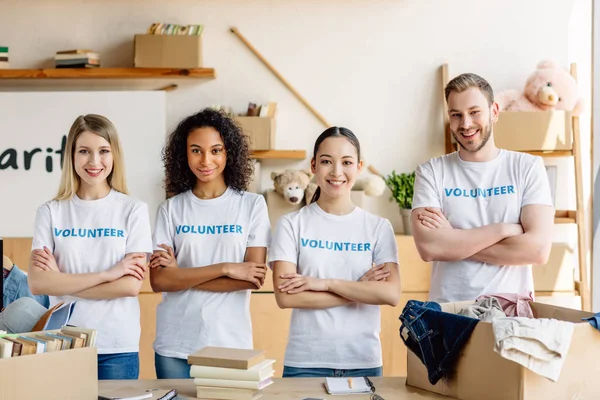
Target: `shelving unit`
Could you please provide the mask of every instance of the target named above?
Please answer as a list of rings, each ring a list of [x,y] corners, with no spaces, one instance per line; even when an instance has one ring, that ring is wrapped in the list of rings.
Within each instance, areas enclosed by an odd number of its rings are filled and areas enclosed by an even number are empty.
[[[258,160],[271,159],[281,159],[298,160],[302,160],[306,158],[306,150],[262,150],[260,151],[252,151],[251,157]]]
[[[580,281],[574,281],[574,287],[580,294],[582,301],[582,310],[591,311],[591,303],[586,249],[584,205],[583,194],[583,177],[581,155],[581,139],[579,118],[563,111],[550,111],[546,112],[501,112],[499,121],[494,128],[494,137],[498,146],[505,149],[524,152],[543,157],[573,157],[576,198],[576,210],[555,210],[555,224],[577,224],[577,243]],[[513,130],[504,136],[500,124],[504,115],[506,119],[510,118],[521,117],[527,132],[521,135]],[[458,149],[452,137],[449,126],[445,96],[443,96],[444,102],[444,124],[446,153],[451,153]],[[442,92],[449,81],[448,64],[443,64],[442,69]],[[572,63],[570,71],[572,76],[577,79],[576,63]],[[539,148],[532,148],[532,136],[540,144]],[[512,128],[516,127],[513,122]]]
[[[154,79],[173,78],[189,78],[212,79],[216,77],[214,69],[210,68],[177,69],[175,68],[63,68],[50,68],[48,69],[0,69],[0,79],[145,79],[150,78]]]

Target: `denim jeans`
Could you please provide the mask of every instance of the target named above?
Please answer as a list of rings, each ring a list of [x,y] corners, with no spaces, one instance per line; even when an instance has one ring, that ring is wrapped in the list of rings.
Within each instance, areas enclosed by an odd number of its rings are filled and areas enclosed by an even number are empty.
[[[191,366],[188,364],[186,359],[182,359],[171,357],[166,357],[155,353],[155,366],[156,374],[158,379],[189,379]]]
[[[459,315],[442,312],[439,304],[434,302],[422,302],[410,299],[399,318],[402,323],[400,329],[400,336],[407,348],[417,355],[426,367],[428,372],[428,378],[431,384],[435,385],[442,377],[449,376],[452,372],[461,350],[468,340],[479,320]]]
[[[600,330],[600,313],[596,313],[594,316],[587,318],[582,318],[582,320],[587,321],[591,324],[590,325],[596,329]]]
[[[7,277],[3,281],[3,307],[7,307],[11,303],[20,298],[24,297],[28,297],[32,298],[45,307],[49,309],[49,299],[47,295],[33,295],[29,288],[27,275],[14,264],[11,270]]]
[[[376,377],[382,375],[382,367],[362,369],[341,369],[319,368],[300,368],[285,366],[284,364],[283,375],[284,378],[299,378],[322,377]]]
[[[136,351],[129,353],[101,354],[98,355],[98,380],[136,380],[139,376],[139,355]]]

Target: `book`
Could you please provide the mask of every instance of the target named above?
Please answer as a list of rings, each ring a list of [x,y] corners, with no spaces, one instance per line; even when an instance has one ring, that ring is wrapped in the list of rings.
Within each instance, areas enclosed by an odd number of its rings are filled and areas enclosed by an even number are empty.
[[[337,378],[325,377],[325,386],[328,393],[332,395],[361,393],[372,393],[372,384],[368,378],[364,377],[351,377]]]
[[[262,392],[258,390],[245,389],[229,388],[211,387],[197,386],[197,398],[215,399],[222,400],[256,400],[262,397]]]
[[[125,386],[114,389],[98,393],[98,400],[140,400],[154,397],[152,393],[142,389],[131,386]]]
[[[41,330],[43,331],[50,330],[54,330],[59,329],[66,325],[70,318],[74,308],[77,302],[68,302],[53,310],[50,316],[46,322]]]
[[[7,47],[0,46],[0,53],[8,53],[9,48]]]
[[[2,338],[0,338],[0,359],[3,358],[8,358],[12,357],[13,346],[13,342],[10,341]]]
[[[96,330],[92,329],[74,326],[69,325],[65,325],[61,330],[62,331],[68,332],[83,333],[87,334],[87,338],[86,342],[84,346],[87,347],[91,347],[95,346],[96,338]]]
[[[87,49],[74,49],[70,50],[65,50],[57,51],[56,54],[78,54],[93,53],[93,50]]]
[[[268,378],[264,380],[259,382],[253,381],[229,380],[221,379],[216,379],[194,378],[194,384],[197,386],[218,387],[227,388],[233,388],[246,389],[261,390],[271,385],[273,382],[271,378]]]
[[[248,369],[265,360],[265,352],[262,350],[251,350],[208,346],[188,356],[188,364],[238,369]]]
[[[266,359],[260,363],[246,370],[238,369],[215,367],[208,366],[192,365],[190,371],[190,377],[195,378],[203,378],[222,379],[248,381],[254,381],[259,382],[273,376],[274,372],[273,365],[276,360]]]

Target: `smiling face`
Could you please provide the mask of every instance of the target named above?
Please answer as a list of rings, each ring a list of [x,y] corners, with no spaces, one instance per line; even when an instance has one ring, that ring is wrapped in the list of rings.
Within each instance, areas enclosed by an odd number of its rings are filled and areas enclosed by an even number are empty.
[[[211,127],[197,128],[190,132],[187,139],[187,155],[188,165],[190,169],[196,177],[199,183],[206,183],[213,182],[217,180],[224,180],[223,172],[225,168],[227,159],[225,146],[220,134],[217,130]]]
[[[358,158],[357,148],[345,137],[330,137],[322,141],[315,157],[311,162],[311,168],[312,172],[315,176],[316,181],[321,190],[321,195],[325,195],[331,198],[337,198],[343,196],[349,196],[350,191],[354,184],[356,179],[362,168],[362,162]]]
[[[81,185],[92,187],[99,185],[106,185],[113,168],[113,157],[110,143],[105,139],[97,134],[86,131],[79,135],[75,143],[73,161],[75,170],[81,181]]]
[[[475,87],[471,87],[461,92],[451,92],[448,97],[448,111],[450,123],[450,129],[455,139],[464,150],[471,153],[475,153],[485,148],[492,134],[492,130],[493,124],[497,121],[499,112],[497,103],[494,103],[490,106],[485,96],[479,88]]]

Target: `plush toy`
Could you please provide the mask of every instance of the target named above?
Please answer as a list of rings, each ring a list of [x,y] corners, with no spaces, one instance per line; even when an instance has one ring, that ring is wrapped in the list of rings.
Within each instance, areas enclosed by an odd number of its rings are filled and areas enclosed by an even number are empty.
[[[510,90],[502,92],[496,94],[495,98],[499,105],[501,111],[535,111],[558,110],[571,111],[573,115],[580,115],[583,109],[583,101],[578,95],[578,88],[577,83],[569,72],[550,61],[543,61],[538,64],[537,69],[527,79],[523,93],[516,90]]]
[[[364,190],[366,195],[374,197],[379,196],[383,194],[386,188],[386,184],[384,179],[380,176],[374,168],[370,166],[365,166],[360,174],[357,178],[353,187],[352,186],[352,190]]]
[[[286,170],[282,172],[272,172],[271,177],[273,181],[275,191],[283,196],[285,200],[291,204],[300,204],[305,197],[309,203],[317,187],[317,185],[311,182],[312,174],[310,171],[304,170]]]

